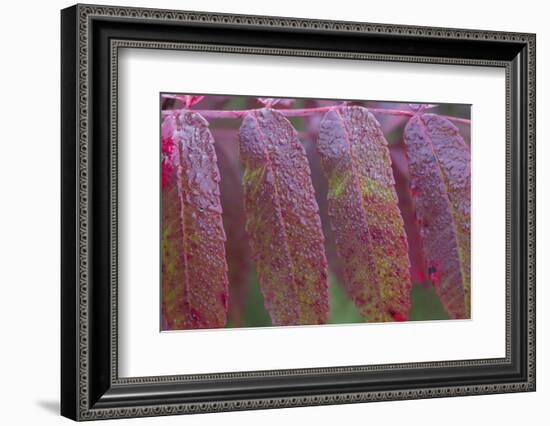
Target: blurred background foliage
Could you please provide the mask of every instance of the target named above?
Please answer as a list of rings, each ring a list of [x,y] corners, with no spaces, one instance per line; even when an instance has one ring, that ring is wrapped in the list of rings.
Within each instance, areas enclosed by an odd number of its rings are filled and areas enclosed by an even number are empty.
[[[252,327],[271,326],[271,321],[265,307],[249,250],[242,248],[243,230],[238,228],[244,226],[244,214],[242,192],[238,178],[242,173],[238,157],[238,131],[241,119],[228,119],[214,118],[208,120],[214,137],[222,181],[220,187],[225,228],[228,240],[226,246],[230,276],[229,317],[226,327]],[[421,261],[418,237],[415,233],[415,221],[413,208],[409,204],[409,179],[402,137],[409,116],[375,114],[389,144],[399,203],[407,232],[412,279],[410,321],[433,320],[444,320],[449,318],[436,295],[431,283],[426,277],[425,271],[415,269]],[[329,262],[329,301],[330,305],[329,324],[361,323],[365,321],[345,291],[330,258],[335,256],[331,232],[326,211],[326,184],[321,174],[315,147],[319,123],[324,113],[319,113],[311,116],[289,118],[304,145],[309,160],[324,233],[327,241],[326,251]],[[263,107],[256,96],[207,96],[192,110],[240,110]],[[275,105],[274,109],[311,108],[341,104],[344,100],[292,99],[285,98]],[[458,104],[435,104],[427,112],[470,119],[470,105]],[[420,103],[408,103],[346,100],[347,105],[360,105],[365,107],[413,111]],[[466,124],[456,124],[465,141],[470,145],[470,126]],[[161,105],[162,109],[178,108],[177,100],[165,99]],[[230,174],[238,177],[230,182]]]

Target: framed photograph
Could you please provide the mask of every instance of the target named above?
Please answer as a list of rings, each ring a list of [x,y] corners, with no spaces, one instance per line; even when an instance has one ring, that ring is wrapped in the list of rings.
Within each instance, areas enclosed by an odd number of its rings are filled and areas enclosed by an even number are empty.
[[[61,295],[62,337],[61,414],[72,419],[85,420],[515,392],[535,390],[535,35],[531,34],[87,5],[76,5],[61,11],[62,85],[62,270]]]

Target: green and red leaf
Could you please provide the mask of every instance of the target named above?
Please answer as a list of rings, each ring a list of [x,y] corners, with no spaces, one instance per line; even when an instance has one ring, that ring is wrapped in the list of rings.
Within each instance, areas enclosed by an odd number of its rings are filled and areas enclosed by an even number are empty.
[[[228,289],[227,267],[224,248],[225,236],[222,224],[222,211],[220,201],[219,182],[220,178],[214,146],[214,141],[206,120],[199,114],[187,111],[179,114],[178,119],[168,116],[162,127],[163,148],[165,141],[170,148],[163,149],[163,171],[167,173],[162,192],[162,274],[162,321],[163,329],[173,330],[224,327],[226,320]]]
[[[470,318],[470,151],[455,125],[445,118],[432,114],[417,114],[411,118],[405,128],[404,137],[407,148],[411,178],[411,191],[415,198],[416,214],[420,228],[426,260],[425,269],[445,309],[452,318]]]
[[[335,239],[330,223],[327,198],[328,184],[323,173],[319,156],[317,150],[317,142],[322,115],[318,114],[303,116],[305,136],[304,137],[304,146],[309,164],[311,173],[312,181],[316,196],[316,200],[319,208],[319,215],[321,219],[322,229],[325,239],[325,252],[328,264],[329,276],[330,272],[340,285],[343,285],[344,281],[343,263],[337,254]],[[325,102],[321,102],[307,98],[304,102],[304,107],[309,107],[313,108],[321,106],[327,106]]]
[[[324,250],[324,239],[308,163],[296,131],[285,117],[275,110],[264,108],[250,113],[244,118],[240,131],[240,152],[244,170],[243,183],[247,216],[247,227],[265,305],[274,325],[320,324],[326,322],[328,317],[328,299],[327,266]]]
[[[377,322],[407,320],[409,311],[411,282],[409,271],[408,246],[402,218],[398,206],[387,143],[376,119],[365,107],[346,106],[329,110],[321,121],[318,148],[323,169],[328,182],[328,206],[330,221],[336,240],[337,252],[344,266],[344,278],[346,290],[362,314],[368,321]]]

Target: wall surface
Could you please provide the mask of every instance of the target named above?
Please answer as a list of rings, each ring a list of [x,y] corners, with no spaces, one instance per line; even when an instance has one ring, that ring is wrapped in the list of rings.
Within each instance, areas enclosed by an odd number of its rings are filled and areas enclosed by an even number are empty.
[[[0,211],[0,316],[2,342],[0,346],[0,386],[2,423],[7,425],[26,424],[32,425],[69,424],[68,420],[58,416],[59,394],[59,114],[59,10],[72,4],[66,1],[54,0],[48,2],[26,1],[4,3],[2,9],[1,41],[2,63],[0,83],[0,188],[3,201]],[[531,32],[537,33],[538,185],[538,310],[538,384],[536,393],[306,408],[149,419],[122,420],[120,424],[253,425],[297,424],[311,422],[330,425],[351,422],[379,424],[436,425],[462,425],[483,422],[497,425],[548,424],[550,394],[549,339],[550,331],[550,293],[546,286],[550,277],[549,199],[550,169],[545,162],[550,159],[549,134],[544,118],[550,115],[548,80],[550,73],[550,33],[543,1],[528,0],[520,2],[504,0],[487,2],[464,0],[456,2],[394,0],[390,2],[362,2],[351,0],[304,2],[281,0],[275,2],[206,0],[112,1],[104,0],[103,4],[119,4],[136,6],[390,23]]]

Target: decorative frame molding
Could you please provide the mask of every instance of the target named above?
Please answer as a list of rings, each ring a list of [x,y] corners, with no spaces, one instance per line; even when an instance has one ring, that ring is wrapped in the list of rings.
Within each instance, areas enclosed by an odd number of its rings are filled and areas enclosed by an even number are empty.
[[[62,11],[62,386],[62,414],[76,420],[175,414],[454,396],[535,390],[535,34],[392,25],[118,7],[77,5]],[[495,359],[252,372],[134,378],[119,378],[117,364],[117,191],[117,91],[118,49],[123,47],[307,56],[335,58],[503,67],[506,71],[506,357]],[[294,36],[311,33],[334,39],[335,50],[321,50],[316,47],[279,46],[285,39],[270,46],[254,46],[246,40],[247,30]],[[476,368],[502,369],[502,377],[481,378],[466,385],[453,385],[445,375],[453,369],[468,372]],[[199,29],[213,27],[235,33],[238,45],[211,43]],[[336,36],[352,40],[366,38],[373,42],[368,51],[346,50]],[[388,42],[419,43],[419,55],[407,55],[388,48]],[[424,373],[433,378],[433,386],[415,386],[405,378],[407,372]],[[139,31],[126,31],[127,23],[138,23],[145,32],[159,34],[159,41],[139,39]],[[223,393],[223,384],[236,379],[251,383],[236,394]],[[189,29],[192,41],[177,39],[169,28]],[[380,372],[390,376],[393,382],[377,388],[375,382]],[[450,56],[434,54],[440,45],[454,47]],[[336,376],[341,384],[338,391],[325,391]],[[469,56],[460,56],[463,46],[479,47]],[[168,398],[165,391],[177,389],[182,394]],[[312,382],[309,389],[299,390],[300,381]],[[98,166],[106,175],[99,178]]]

